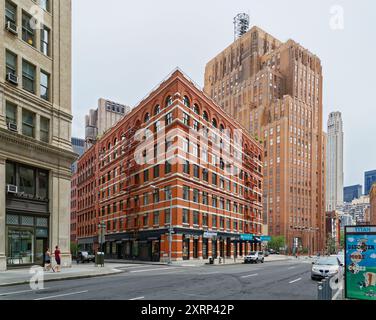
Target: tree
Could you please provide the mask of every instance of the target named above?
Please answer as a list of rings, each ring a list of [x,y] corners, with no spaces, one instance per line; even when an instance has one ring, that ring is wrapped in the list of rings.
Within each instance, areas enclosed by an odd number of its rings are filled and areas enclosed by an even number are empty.
[[[345,240],[344,231],[341,231],[340,234],[340,247],[343,249],[345,246]]]
[[[272,235],[271,240],[268,245],[269,248],[275,250],[275,251],[279,251],[282,246],[284,249],[285,245],[285,238],[282,236],[273,236]]]
[[[77,243],[71,242],[70,247],[71,253],[73,257],[76,257],[78,252],[79,247]]]

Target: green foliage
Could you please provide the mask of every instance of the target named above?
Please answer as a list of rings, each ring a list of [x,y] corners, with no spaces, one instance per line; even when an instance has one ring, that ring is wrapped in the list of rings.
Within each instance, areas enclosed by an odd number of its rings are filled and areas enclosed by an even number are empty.
[[[285,237],[281,236],[273,236],[272,235],[271,240],[268,245],[269,248],[274,250],[279,251],[281,247],[285,247]]]
[[[70,249],[72,256],[76,257],[79,249],[79,247],[77,243],[71,242],[70,247]]]

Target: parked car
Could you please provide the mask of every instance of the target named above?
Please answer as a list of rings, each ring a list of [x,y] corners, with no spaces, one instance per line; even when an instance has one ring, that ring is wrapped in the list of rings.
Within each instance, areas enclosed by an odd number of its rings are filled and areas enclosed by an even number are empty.
[[[269,251],[267,250],[264,251],[264,256],[267,257],[269,256]]]
[[[76,260],[78,265],[81,261],[81,263],[90,262],[95,262],[95,255],[92,254],[86,251],[79,251]]]
[[[264,263],[264,253],[261,251],[253,251],[252,253],[251,251],[249,255],[245,256],[244,261],[244,263],[260,263],[258,262]]]
[[[273,249],[268,249],[269,253],[271,254],[275,254],[275,250]]]
[[[337,256],[321,256],[323,257],[318,257],[317,260],[312,263],[311,275],[311,279],[313,280],[327,278],[336,275],[340,278],[343,276],[343,265]]]

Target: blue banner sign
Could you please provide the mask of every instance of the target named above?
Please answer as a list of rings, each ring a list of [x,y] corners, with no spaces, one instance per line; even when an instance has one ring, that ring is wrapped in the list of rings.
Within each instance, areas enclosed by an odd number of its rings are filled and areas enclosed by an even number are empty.
[[[266,242],[270,242],[271,240],[271,236],[261,236],[261,241]]]
[[[241,234],[240,237],[241,240],[248,241],[253,241],[254,237],[254,235],[252,234]]]

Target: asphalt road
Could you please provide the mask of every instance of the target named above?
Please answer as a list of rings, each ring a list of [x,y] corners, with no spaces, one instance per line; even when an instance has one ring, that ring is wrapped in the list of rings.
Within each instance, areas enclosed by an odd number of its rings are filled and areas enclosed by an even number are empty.
[[[311,264],[307,261],[278,261],[262,264],[258,264],[190,267],[186,266],[139,265],[125,266],[120,268],[123,272],[115,275],[86,279],[46,282],[44,290],[32,291],[28,285],[0,287],[0,300],[316,300],[317,294],[317,283],[310,278],[310,272]]]

